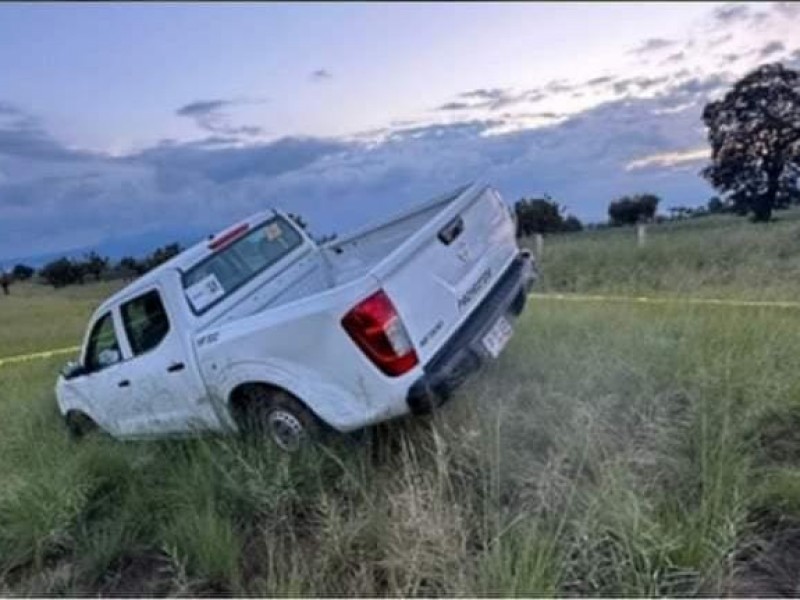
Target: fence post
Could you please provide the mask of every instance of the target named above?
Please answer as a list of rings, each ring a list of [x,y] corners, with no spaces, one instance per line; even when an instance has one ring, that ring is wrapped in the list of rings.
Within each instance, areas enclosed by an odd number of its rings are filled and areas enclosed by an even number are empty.
[[[637,224],[637,244],[639,248],[643,248],[646,244],[646,225],[642,223]]]
[[[535,233],[535,253],[537,259],[541,258],[544,248],[544,236],[540,233]]]

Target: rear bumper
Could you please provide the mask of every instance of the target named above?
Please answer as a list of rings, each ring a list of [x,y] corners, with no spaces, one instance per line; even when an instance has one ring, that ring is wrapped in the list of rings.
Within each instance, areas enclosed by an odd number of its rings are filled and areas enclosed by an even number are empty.
[[[426,413],[445,402],[456,388],[464,382],[470,374],[479,369],[490,356],[482,344],[482,339],[502,315],[510,319],[519,315],[524,309],[529,291],[537,276],[531,255],[526,251],[521,251],[480,304],[450,339],[424,367],[424,374],[410,388],[407,397],[407,402],[412,413]]]

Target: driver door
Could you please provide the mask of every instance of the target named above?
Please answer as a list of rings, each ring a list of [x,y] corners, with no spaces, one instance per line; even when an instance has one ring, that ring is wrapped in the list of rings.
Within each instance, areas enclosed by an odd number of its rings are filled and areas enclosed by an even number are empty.
[[[113,311],[108,311],[97,318],[91,328],[83,358],[83,362],[86,372],[75,385],[76,391],[85,397],[91,409],[91,417],[102,429],[113,435],[125,435],[124,422],[125,406],[124,385],[119,385],[125,378],[116,320]]]

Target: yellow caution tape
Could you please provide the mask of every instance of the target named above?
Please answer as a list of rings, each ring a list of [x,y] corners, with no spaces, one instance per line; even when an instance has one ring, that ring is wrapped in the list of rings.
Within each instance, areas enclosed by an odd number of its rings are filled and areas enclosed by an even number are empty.
[[[741,307],[786,308],[800,309],[800,302],[784,301],[753,301],[704,298],[634,297],[618,296],[547,293],[529,293],[530,297],[540,300],[553,300],[562,301],[620,303],[712,305],[722,306]],[[4,358],[0,358],[0,366],[33,360],[46,358],[78,351],[80,346],[62,348]]]
[[[20,355],[3,358],[0,358],[0,366],[33,360],[42,359],[78,351],[81,347],[77,346],[72,346],[74,347],[69,347],[33,353],[24,355]]]
[[[556,300],[586,302],[605,302],[665,304],[715,305],[719,306],[742,307],[787,308],[800,309],[800,302],[786,301],[754,301],[705,298],[655,297],[634,297],[599,295],[565,294],[549,293],[530,293],[530,297],[542,300]]]

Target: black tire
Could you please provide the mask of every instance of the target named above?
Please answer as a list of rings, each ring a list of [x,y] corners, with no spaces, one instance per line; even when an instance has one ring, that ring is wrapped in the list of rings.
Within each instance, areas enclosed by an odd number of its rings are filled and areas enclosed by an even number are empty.
[[[98,431],[99,427],[89,416],[82,412],[78,411],[69,411],[65,417],[65,423],[69,434],[71,438],[77,440],[82,438],[93,432]]]
[[[248,386],[237,400],[234,413],[240,430],[248,437],[267,437],[281,450],[290,453],[297,452],[310,443],[320,439],[323,428],[318,418],[296,398],[284,390],[269,388],[265,386]]]

